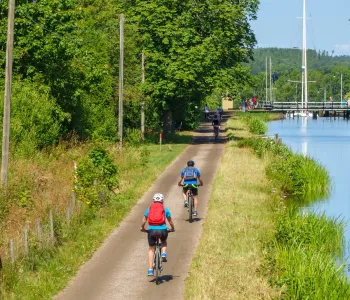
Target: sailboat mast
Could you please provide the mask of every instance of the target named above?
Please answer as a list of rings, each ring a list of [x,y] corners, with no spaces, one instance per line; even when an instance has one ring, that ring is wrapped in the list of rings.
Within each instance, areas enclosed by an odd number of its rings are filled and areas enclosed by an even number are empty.
[[[266,87],[266,95],[265,100],[267,105],[268,101],[268,58],[266,55],[266,72],[265,77],[266,83],[265,81]]]
[[[308,82],[307,63],[307,41],[306,37],[307,33],[306,14],[306,0],[303,0],[303,64],[302,69],[304,76],[303,75],[304,94],[304,98],[305,108],[307,108],[308,104]]]

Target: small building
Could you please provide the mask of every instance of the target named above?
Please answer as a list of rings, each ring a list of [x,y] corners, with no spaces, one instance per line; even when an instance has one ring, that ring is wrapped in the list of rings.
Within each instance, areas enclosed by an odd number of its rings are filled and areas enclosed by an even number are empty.
[[[233,102],[232,98],[228,97],[223,97],[222,100],[222,107],[224,111],[227,110],[232,110],[233,108]]]

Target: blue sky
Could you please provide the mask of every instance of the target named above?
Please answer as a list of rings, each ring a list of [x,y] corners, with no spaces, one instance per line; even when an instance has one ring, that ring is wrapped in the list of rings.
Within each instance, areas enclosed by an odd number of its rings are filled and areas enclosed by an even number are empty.
[[[325,50],[331,52],[334,50],[335,55],[350,55],[350,18],[350,0],[307,0],[307,16],[310,17],[307,24],[308,28],[307,39],[308,48],[319,50]],[[256,35],[258,43],[258,47],[302,47],[302,20],[297,18],[302,16],[302,0],[260,0],[260,8],[257,21],[252,22],[252,27]]]

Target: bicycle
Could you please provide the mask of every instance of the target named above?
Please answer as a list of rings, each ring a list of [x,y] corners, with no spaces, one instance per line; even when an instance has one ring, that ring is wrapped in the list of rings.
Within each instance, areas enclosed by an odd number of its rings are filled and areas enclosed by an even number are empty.
[[[194,198],[193,196],[192,189],[194,188],[193,185],[181,185],[184,187],[188,187],[187,198],[188,207],[189,219],[189,223],[192,223],[193,221],[194,202]]]
[[[156,285],[159,285],[160,282],[159,277],[163,269],[162,266],[161,250],[162,246],[161,237],[159,236],[154,236],[155,242],[155,250],[153,268],[153,273],[155,277]],[[168,233],[173,232],[175,232],[168,229]],[[150,231],[148,230],[143,231],[147,233]]]
[[[219,129],[220,127],[216,125],[214,125],[214,133],[215,141],[218,137],[219,133]]]

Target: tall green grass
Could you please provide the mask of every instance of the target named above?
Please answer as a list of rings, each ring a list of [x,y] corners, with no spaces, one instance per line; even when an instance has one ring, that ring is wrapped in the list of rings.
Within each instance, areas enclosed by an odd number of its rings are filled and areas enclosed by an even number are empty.
[[[300,200],[307,201],[311,201],[317,198],[322,198],[326,196],[329,188],[330,180],[329,176],[325,168],[312,158],[298,154],[294,154],[288,147],[275,141],[270,139],[252,138],[243,140],[238,143],[239,147],[251,147],[259,157],[267,157],[269,161],[266,169],[266,173],[269,178],[274,181],[277,186],[286,194],[294,197]]]
[[[267,246],[267,255],[266,262],[263,268],[271,278],[270,283],[274,286],[283,289],[282,299],[350,299],[350,286],[344,271],[346,265],[335,262],[341,262],[343,251],[344,243],[343,239],[344,223],[338,220],[329,218],[324,215],[306,214],[301,214],[295,206],[281,212],[278,218],[276,231],[273,239]]]
[[[254,116],[250,114],[247,114],[242,116],[242,121],[248,126],[251,133],[258,134],[264,134],[267,130],[268,128],[265,122],[267,116],[265,115],[260,115],[260,117]]]

